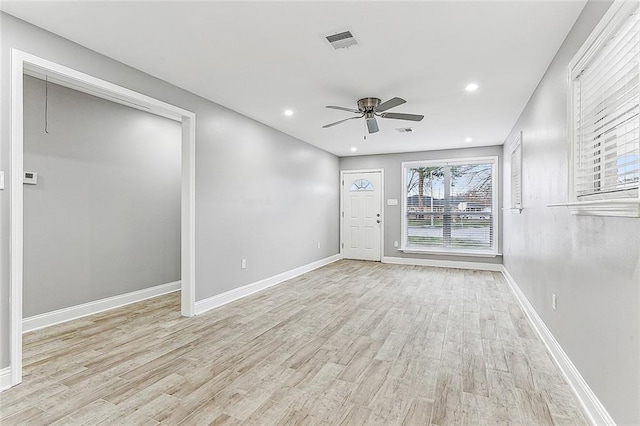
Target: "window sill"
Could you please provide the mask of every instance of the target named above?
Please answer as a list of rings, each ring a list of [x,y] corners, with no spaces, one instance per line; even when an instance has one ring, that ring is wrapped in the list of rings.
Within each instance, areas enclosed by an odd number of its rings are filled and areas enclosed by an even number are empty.
[[[572,215],[586,215],[599,216],[622,217],[640,217],[640,199],[610,199],[606,200],[596,200],[561,203],[550,204],[546,207],[568,207]]]
[[[523,209],[522,207],[506,207],[501,209],[503,210],[501,211],[517,214],[521,214],[521,213]]]
[[[503,255],[497,252],[488,252],[455,250],[451,250],[447,251],[434,249],[408,248],[402,248],[398,250],[404,253],[411,254],[434,255],[462,256],[471,257],[495,257]]]

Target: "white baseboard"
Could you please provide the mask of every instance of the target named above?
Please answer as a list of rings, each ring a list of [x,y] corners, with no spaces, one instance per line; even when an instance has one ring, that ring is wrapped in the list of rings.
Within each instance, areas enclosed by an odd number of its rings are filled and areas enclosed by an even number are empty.
[[[0,392],[1,392],[11,387],[11,367],[9,366],[0,370]]]
[[[482,270],[500,272],[502,271],[502,264],[496,264],[481,262],[467,262],[451,260],[441,260],[427,259],[411,258],[391,257],[385,256],[381,259],[382,263],[433,267],[454,268],[463,269]]]
[[[99,300],[30,317],[23,319],[23,333],[39,329],[112,309],[175,291],[180,290],[181,286],[181,281],[176,281],[133,292],[128,293]]]
[[[508,271],[503,267],[502,272],[508,283],[512,291],[516,297],[532,325],[546,346],[555,362],[565,377],[576,396],[582,405],[590,421],[595,425],[615,425],[615,422],[562,348],[528,300]]]
[[[218,307],[239,299],[281,283],[288,280],[336,261],[342,258],[341,254],[337,254],[302,266],[276,275],[220,294],[208,298],[195,303],[195,314],[198,315]]]

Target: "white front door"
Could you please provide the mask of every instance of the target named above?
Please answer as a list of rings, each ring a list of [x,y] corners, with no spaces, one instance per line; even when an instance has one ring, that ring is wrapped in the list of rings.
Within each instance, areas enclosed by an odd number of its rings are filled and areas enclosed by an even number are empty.
[[[344,172],[343,177],[343,205],[342,217],[343,221],[342,232],[342,253],[344,258],[377,261],[381,261],[381,234],[382,224],[381,181],[382,183],[381,172]]]

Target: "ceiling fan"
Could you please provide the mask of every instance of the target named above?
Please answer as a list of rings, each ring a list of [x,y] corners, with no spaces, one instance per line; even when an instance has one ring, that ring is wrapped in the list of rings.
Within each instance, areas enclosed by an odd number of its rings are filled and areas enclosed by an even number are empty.
[[[420,121],[425,117],[422,115],[402,113],[384,112],[407,102],[403,99],[395,97],[385,102],[381,102],[380,98],[368,97],[357,101],[358,109],[347,108],[338,106],[326,106],[326,108],[346,111],[358,114],[360,116],[352,117],[322,126],[328,128],[352,119],[365,118],[369,134],[378,132],[379,128],[375,117],[415,121]]]

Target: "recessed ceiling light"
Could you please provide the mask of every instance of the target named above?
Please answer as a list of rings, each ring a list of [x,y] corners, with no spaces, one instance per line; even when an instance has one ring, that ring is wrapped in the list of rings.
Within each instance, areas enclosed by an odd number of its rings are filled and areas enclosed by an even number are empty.
[[[288,109],[284,111],[284,115],[287,116],[291,116],[295,113],[292,110]]]
[[[465,90],[469,92],[472,92],[477,90],[479,86],[475,83],[470,83],[466,85]]]
[[[474,140],[470,137],[466,137],[468,138],[465,138],[465,142],[471,142]]]
[[[357,148],[356,147],[352,147],[351,150],[351,152],[356,152],[357,150]]]

